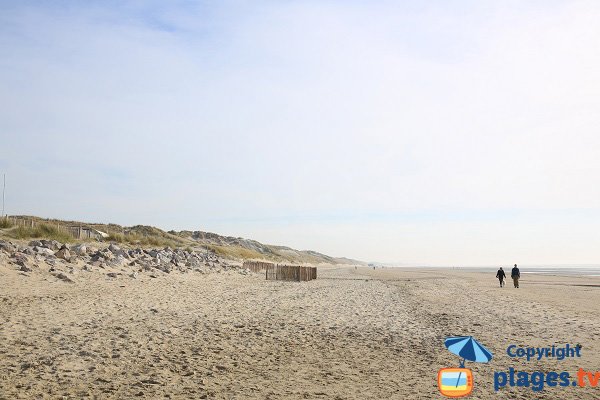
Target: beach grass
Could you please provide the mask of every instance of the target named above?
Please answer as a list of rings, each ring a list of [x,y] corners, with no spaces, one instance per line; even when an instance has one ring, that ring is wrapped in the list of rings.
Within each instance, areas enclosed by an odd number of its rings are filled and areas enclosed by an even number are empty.
[[[237,246],[224,246],[209,244],[205,244],[201,246],[211,251],[220,256],[228,258],[247,259],[258,259],[265,258],[264,255],[256,251]]]
[[[154,236],[148,236],[133,234],[112,233],[103,241],[135,245],[144,246],[170,247],[174,248],[182,246],[180,242],[166,238]]]
[[[60,242],[70,242],[75,241],[73,237],[67,233],[61,231],[52,225],[44,224],[37,224],[35,227],[19,226],[11,230],[8,235],[16,239],[42,239],[56,240]]]

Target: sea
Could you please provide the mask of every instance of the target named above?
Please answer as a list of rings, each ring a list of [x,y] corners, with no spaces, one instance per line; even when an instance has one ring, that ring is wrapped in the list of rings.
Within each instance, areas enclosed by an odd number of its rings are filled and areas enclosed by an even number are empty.
[[[521,274],[534,274],[545,275],[568,276],[577,276],[600,277],[600,264],[588,265],[527,265],[523,264],[518,266]],[[499,266],[427,266],[423,265],[416,268],[437,269],[435,268],[446,269],[451,269],[478,272],[494,272],[498,270]],[[513,266],[502,266],[507,276],[510,276],[510,272]]]

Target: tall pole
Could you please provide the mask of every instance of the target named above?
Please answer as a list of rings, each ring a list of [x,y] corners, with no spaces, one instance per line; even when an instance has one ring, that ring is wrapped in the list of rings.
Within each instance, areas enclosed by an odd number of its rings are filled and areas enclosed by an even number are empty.
[[[6,179],[6,175],[4,172],[3,177],[3,188],[2,205],[2,214],[0,215],[3,219],[4,218],[5,204],[5,193]]]

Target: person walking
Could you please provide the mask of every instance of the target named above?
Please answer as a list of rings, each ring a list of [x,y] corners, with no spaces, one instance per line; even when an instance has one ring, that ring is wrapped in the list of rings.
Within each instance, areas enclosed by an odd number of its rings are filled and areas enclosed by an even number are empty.
[[[505,272],[504,272],[502,267],[500,267],[500,268],[497,272],[497,273],[496,277],[499,279],[500,287],[503,287],[504,285],[504,280],[506,276]]]
[[[516,264],[515,264],[511,272],[511,277],[513,280],[514,286],[515,288],[519,288],[520,271]]]

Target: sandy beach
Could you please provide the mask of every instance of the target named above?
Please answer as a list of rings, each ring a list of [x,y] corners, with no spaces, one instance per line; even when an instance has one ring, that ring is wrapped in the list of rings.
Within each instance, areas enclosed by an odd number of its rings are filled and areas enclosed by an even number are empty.
[[[507,398],[518,399],[590,399],[600,397],[600,387],[554,387],[537,393],[526,387],[506,387],[494,393],[493,373],[514,368],[520,371],[568,371],[573,377],[580,367],[590,371],[600,370],[600,278],[525,275],[518,290],[510,283],[499,289],[493,269],[489,273],[436,269],[370,269],[363,267],[320,267],[318,280],[303,283],[266,281],[262,275],[227,272],[210,274],[175,273],[153,278],[141,273],[136,280],[122,276],[111,280],[103,274],[82,271],[71,284],[40,274],[25,275],[3,264],[0,268],[0,399],[66,398],[127,399],[131,398],[214,399],[419,399],[442,398],[437,389],[437,372],[441,368],[458,366],[458,358],[444,348],[443,338],[454,335],[473,335],[491,350],[495,358],[488,364],[466,363],[474,372],[475,384],[471,399]],[[567,343],[582,345],[580,359],[528,361],[507,356],[506,349],[511,344],[527,347],[561,346]]]
[[[0,400],[441,400],[451,398],[490,400],[600,400],[600,186],[592,182],[600,173],[600,1],[341,1],[0,1]],[[520,268],[520,287],[509,277],[515,264]],[[508,276],[502,288],[495,274],[501,265]]]

